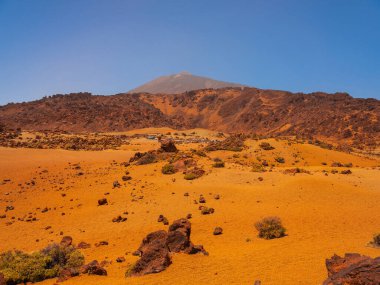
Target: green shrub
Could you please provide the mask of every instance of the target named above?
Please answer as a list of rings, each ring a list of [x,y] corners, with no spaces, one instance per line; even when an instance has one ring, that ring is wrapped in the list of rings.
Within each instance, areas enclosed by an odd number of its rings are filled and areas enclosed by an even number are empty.
[[[265,217],[260,221],[255,224],[255,228],[259,231],[259,235],[257,235],[261,238],[268,239],[280,238],[284,236],[285,236],[286,229],[283,227],[281,221],[279,217]]]
[[[167,164],[163,166],[161,172],[164,174],[174,174],[176,172],[175,168],[173,164]]]
[[[184,179],[187,180],[193,180],[197,178],[198,178],[196,174],[192,173],[187,173],[186,175],[185,173]]]
[[[68,269],[79,272],[79,267],[84,264],[84,256],[76,249],[72,246],[68,246],[53,244],[40,251],[29,254],[21,251],[10,251],[0,254],[0,272],[4,274],[6,284],[10,285],[29,282],[38,282],[47,279],[53,278],[58,276],[61,270]]]
[[[252,167],[252,171],[255,172],[265,172],[265,168],[262,164],[258,163],[253,163]]]

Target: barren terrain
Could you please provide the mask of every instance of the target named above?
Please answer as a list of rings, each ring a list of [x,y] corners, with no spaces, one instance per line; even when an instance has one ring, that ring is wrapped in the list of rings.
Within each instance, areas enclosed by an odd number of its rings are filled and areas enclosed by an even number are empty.
[[[379,256],[379,249],[367,246],[374,234],[380,230],[380,190],[379,186],[380,160],[323,148],[292,138],[258,140],[246,138],[242,151],[218,150],[205,152],[206,156],[196,154],[209,142],[223,139],[218,133],[202,129],[177,132],[167,128],[151,129],[123,132],[128,138],[128,142],[103,151],[23,148],[0,147],[0,217],[0,237],[1,251],[11,250],[36,251],[53,242],[59,242],[63,236],[71,236],[76,244],[83,241],[92,244],[90,248],[81,250],[88,262],[94,259],[110,261],[105,266],[109,276],[82,275],[66,280],[65,284],[252,284],[260,279],[263,285],[321,284],[327,277],[325,259],[333,255],[354,252],[374,257]],[[163,272],[137,277],[124,277],[125,273],[139,258],[133,254],[148,233],[169,227],[156,221],[161,213],[171,222],[192,213],[191,241],[203,245],[209,255],[174,254],[171,265]],[[134,163],[126,164],[135,153],[159,149],[158,134],[174,138],[180,153],[187,153],[205,173],[197,179],[185,180],[182,170],[168,176],[160,171],[166,160],[140,165]],[[265,216],[279,216],[287,231],[286,237],[270,240],[260,239],[253,224]],[[215,212],[209,215],[201,215],[198,202],[201,195],[205,198],[207,207],[215,208]],[[214,158],[220,158],[226,165],[221,168],[213,168]],[[119,215],[127,217],[126,221],[118,223],[111,221]],[[214,227],[223,227],[223,235],[213,235]],[[265,150],[259,145],[266,141],[275,149]],[[106,197],[108,205],[99,206],[97,201]],[[57,279],[49,279],[40,284],[54,284]],[[116,263],[117,257],[124,257],[126,262]],[[269,166],[256,169],[265,160]],[[101,241],[107,241],[108,245],[94,246]],[[131,179],[123,182],[127,170]],[[14,206],[13,210],[4,211],[7,206]],[[275,159],[280,157],[284,159],[283,164]],[[122,187],[113,187],[116,180]]]

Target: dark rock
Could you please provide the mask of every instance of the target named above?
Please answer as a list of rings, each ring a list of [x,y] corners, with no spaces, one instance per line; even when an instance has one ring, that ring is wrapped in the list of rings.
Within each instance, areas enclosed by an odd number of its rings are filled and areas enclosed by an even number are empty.
[[[60,245],[64,246],[68,246],[72,245],[72,241],[73,241],[71,236],[64,236],[61,241],[60,244]]]
[[[213,232],[213,235],[221,235],[223,233],[223,229],[220,227],[216,227]]]
[[[77,246],[78,249],[86,249],[91,247],[92,246],[88,243],[84,242],[80,242]]]
[[[124,222],[128,219],[125,217],[123,217],[119,215],[119,216],[116,217],[112,219],[112,223],[113,222],[117,223]]]
[[[98,200],[98,204],[99,206],[103,205],[107,205],[108,203],[107,199],[105,198],[100,199]]]
[[[120,263],[125,262],[125,258],[123,257],[118,257],[116,260],[116,262]]]
[[[186,219],[180,219],[175,221],[170,225],[168,233],[167,243],[168,247],[171,252],[179,252],[184,251],[191,246],[190,241],[191,227],[191,223]]]
[[[123,182],[124,181],[128,181],[132,179],[132,177],[127,175],[123,176],[122,177]]]
[[[200,196],[199,201],[199,203],[206,203],[206,199],[202,196]]]
[[[117,180],[113,182],[113,188],[119,188],[122,186],[120,184]]]
[[[380,284],[380,257],[373,259],[367,256],[363,256],[359,254],[355,253],[346,253],[344,257],[342,257],[335,255],[331,258],[326,260],[326,265],[328,272],[328,279],[324,281],[323,285],[339,285],[343,284],[352,285],[376,285]]]
[[[165,152],[176,152],[178,151],[173,141],[171,140],[165,140],[167,141],[163,141],[162,140],[160,149]]]
[[[96,247],[102,246],[105,246],[109,244],[108,241],[101,241],[95,244]]]
[[[85,265],[83,265],[81,269],[81,273],[92,275],[96,275],[107,276],[107,272],[104,268],[100,266],[97,260],[95,260]]]
[[[156,273],[160,272],[166,269],[171,263],[171,259],[166,241],[168,235],[166,231],[161,230],[148,234],[146,238],[143,239],[143,241],[138,250],[141,255],[141,257],[130,270],[127,274],[130,276],[139,276],[147,274]]]

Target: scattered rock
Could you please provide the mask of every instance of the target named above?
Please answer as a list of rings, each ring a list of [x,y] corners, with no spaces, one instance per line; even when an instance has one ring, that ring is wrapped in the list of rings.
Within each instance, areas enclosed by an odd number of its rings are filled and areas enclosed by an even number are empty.
[[[120,263],[125,262],[126,259],[123,257],[118,257],[116,260],[116,262]]]
[[[206,199],[201,195],[199,199],[199,203],[206,203]]]
[[[102,246],[105,246],[109,244],[107,241],[101,241],[97,243],[95,243],[96,248],[97,247]]]
[[[123,182],[124,181],[128,181],[132,179],[132,177],[127,175],[123,176],[122,177]]]
[[[223,233],[223,229],[220,227],[216,227],[213,232],[213,235],[221,235]]]
[[[72,242],[73,240],[71,236],[64,236],[61,241],[60,244],[60,245],[64,246],[68,246],[72,245]]]
[[[98,200],[98,204],[99,206],[103,205],[107,205],[108,203],[107,199],[105,198],[100,199]]]
[[[88,265],[83,265],[81,269],[81,273],[92,275],[96,275],[107,276],[107,272],[104,268],[100,266],[97,260],[93,260],[93,261],[87,264]]]
[[[119,215],[119,216],[116,217],[112,219],[112,222],[116,223],[125,222],[127,219],[127,217],[123,217]]]
[[[373,259],[367,256],[365,256],[355,253],[346,253],[344,257],[342,257],[335,255],[331,258],[326,260],[326,265],[328,273],[328,279],[324,281],[323,285],[339,285],[343,284],[362,285],[375,285],[380,284],[380,257]]]
[[[92,246],[88,243],[84,242],[80,242],[77,246],[78,249],[86,249],[91,247]]]
[[[202,215],[206,215],[214,213],[215,209],[214,211],[214,208],[202,206],[200,206],[201,213]]]

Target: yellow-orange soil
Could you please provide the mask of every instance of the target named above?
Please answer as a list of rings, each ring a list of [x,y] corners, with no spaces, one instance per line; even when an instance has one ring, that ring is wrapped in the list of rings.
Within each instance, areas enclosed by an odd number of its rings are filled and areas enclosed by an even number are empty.
[[[207,153],[211,158],[220,157],[226,162],[225,168],[212,168],[212,159],[198,157],[198,163],[208,172],[204,177],[190,181],[184,180],[183,174],[165,175],[161,173],[162,162],[125,168],[119,164],[128,160],[137,151],[145,151],[159,148],[159,142],[140,138],[119,149],[99,152],[0,148],[0,183],[5,179],[12,179],[0,185],[0,214],[7,214],[6,219],[0,219],[0,251],[16,249],[30,251],[41,249],[51,242],[60,242],[61,234],[73,236],[75,244],[84,241],[91,244],[91,248],[82,250],[88,262],[94,259],[113,261],[106,268],[108,272],[108,277],[82,275],[68,280],[64,284],[250,284],[260,279],[263,285],[288,284],[320,284],[326,278],[325,259],[336,253],[356,252],[374,257],[380,255],[380,250],[367,246],[373,234],[380,231],[380,179],[379,160],[365,158],[337,151],[327,150],[308,144],[290,144],[285,140],[268,140],[276,149],[264,152],[259,146],[260,141],[246,140],[246,149],[239,153],[220,151]],[[170,221],[186,216],[189,212],[193,215],[191,240],[196,244],[202,244],[210,256],[177,254],[173,255],[173,263],[166,271],[141,277],[125,278],[123,273],[139,258],[131,255],[149,232],[168,228],[156,220],[159,214],[165,215]],[[280,216],[288,234],[285,238],[270,240],[259,239],[253,224],[264,216]],[[270,173],[252,172],[250,162],[257,162],[257,156],[275,165]],[[351,175],[331,174],[330,164],[335,161],[353,164]],[[215,208],[215,214],[202,216],[194,200],[199,198],[200,194],[204,195],[208,206]],[[300,167],[312,173],[292,175],[284,174],[283,169],[292,167]],[[112,219],[126,211],[130,212],[125,223],[113,223]],[[24,222],[17,219],[31,214],[38,219],[33,222]],[[126,182],[120,180],[127,168],[133,180]],[[98,206],[96,201],[101,198],[107,198],[110,205]],[[223,227],[223,235],[213,236],[215,226]],[[198,144],[187,145],[179,144],[178,149],[199,148]],[[285,164],[274,163],[275,156],[285,157]],[[204,130],[195,130],[202,136],[211,136],[215,134]],[[109,241],[109,245],[97,247],[93,244],[103,240]],[[147,133],[171,131],[164,129],[149,129]],[[117,179],[123,187],[113,189],[112,184]],[[118,256],[126,257],[125,263],[115,263]],[[14,211],[4,212],[6,205],[14,205]],[[40,284],[54,284],[57,280],[51,279]],[[44,207],[51,208],[47,213],[40,213]],[[80,163],[81,169],[73,169],[75,163]],[[221,197],[218,201],[212,197],[217,193]],[[27,185],[34,178],[35,185]],[[14,218],[14,224],[5,225]],[[321,170],[329,171],[327,176]],[[340,171],[347,168],[334,168]]]

